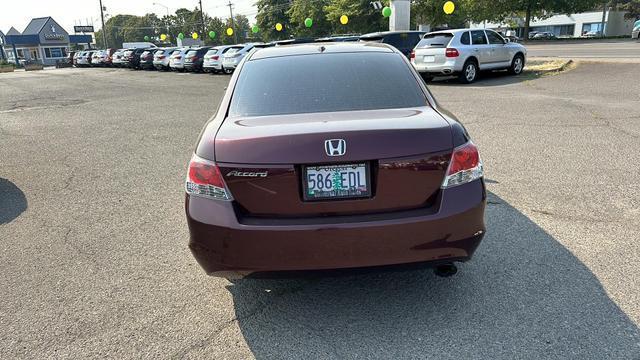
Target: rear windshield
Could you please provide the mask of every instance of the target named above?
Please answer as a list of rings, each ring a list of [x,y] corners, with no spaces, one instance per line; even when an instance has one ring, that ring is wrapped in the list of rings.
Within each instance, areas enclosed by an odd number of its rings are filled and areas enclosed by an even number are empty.
[[[207,51],[206,55],[213,55],[217,54],[218,50],[216,49],[209,49],[211,50]]]
[[[195,56],[197,51],[195,50],[190,50],[185,54],[187,58],[188,57],[192,57]]]
[[[370,53],[341,53],[278,57],[253,60],[246,63],[240,72],[230,105],[229,117],[254,116],[342,111],[418,107],[427,105],[426,99],[416,79],[400,54],[372,52]]]
[[[446,47],[449,43],[453,37],[453,34],[449,33],[438,33],[436,34],[428,34],[424,35],[423,39],[418,43],[417,47],[423,48],[424,47]]]
[[[170,54],[173,55],[178,55],[182,52],[179,50],[175,50]]]
[[[360,41],[365,42],[375,42],[380,43],[383,41],[383,37],[381,36],[377,37],[372,37],[360,38]]]
[[[223,51],[223,54],[232,53],[236,52],[243,47],[231,47],[233,48],[228,48]]]

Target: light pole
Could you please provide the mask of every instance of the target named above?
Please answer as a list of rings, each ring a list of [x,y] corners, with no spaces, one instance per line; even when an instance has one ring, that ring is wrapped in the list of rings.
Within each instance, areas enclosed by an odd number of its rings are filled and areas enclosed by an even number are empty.
[[[156,6],[160,6],[165,8],[166,9],[167,17],[167,21],[166,26],[167,36],[169,33],[169,27],[168,23],[169,19],[168,18],[170,15],[169,11],[169,7],[165,5],[160,3],[154,2],[153,5]]]
[[[204,35],[205,29],[205,25],[203,11],[202,4],[202,0],[199,0],[200,9],[201,25],[201,33],[203,37]]]

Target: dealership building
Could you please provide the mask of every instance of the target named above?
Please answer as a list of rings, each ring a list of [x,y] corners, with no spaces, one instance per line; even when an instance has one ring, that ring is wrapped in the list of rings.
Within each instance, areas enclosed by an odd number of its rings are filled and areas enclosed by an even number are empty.
[[[32,61],[41,63],[45,65],[55,65],[57,61],[64,59],[72,46],[77,45],[89,47],[93,40],[91,35],[71,35],[51,17],[33,18],[21,33],[13,27],[0,39],[0,57],[6,59],[11,62],[22,61]]]
[[[530,24],[530,31],[545,32],[553,33],[557,37],[577,37],[593,35],[598,35],[602,33],[603,15],[603,10],[565,15],[555,15],[544,18],[533,18]],[[604,21],[604,36],[630,36],[633,28],[633,20],[629,19],[625,19],[625,12],[612,9],[608,9],[605,14]],[[501,23],[471,23],[471,28],[487,28],[499,30],[515,30],[518,36],[522,37],[524,33],[524,19],[520,18],[513,18],[511,22],[516,26]]]

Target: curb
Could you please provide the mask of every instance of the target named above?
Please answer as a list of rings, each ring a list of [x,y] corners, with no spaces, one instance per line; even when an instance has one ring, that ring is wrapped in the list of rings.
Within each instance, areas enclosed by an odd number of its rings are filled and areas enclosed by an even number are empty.
[[[554,68],[549,69],[537,70],[527,70],[525,67],[525,72],[533,73],[543,75],[541,74],[555,73],[565,71],[570,65],[575,64],[573,60],[569,59],[569,60],[563,62],[561,65]]]

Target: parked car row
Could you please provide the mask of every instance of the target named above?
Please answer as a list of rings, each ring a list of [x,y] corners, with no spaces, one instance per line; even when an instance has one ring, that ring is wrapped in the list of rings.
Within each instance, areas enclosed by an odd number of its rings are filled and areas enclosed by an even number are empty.
[[[427,33],[419,31],[390,31],[367,34],[360,36],[351,35],[330,37],[317,39],[291,39],[267,43],[252,43],[233,45],[189,47],[139,48],[123,49],[89,50],[76,53],[74,57],[74,64],[79,67],[94,66],[104,66],[123,67],[135,69],[184,71],[214,73],[232,73],[245,56],[256,48],[315,42],[335,42],[352,41],[384,43],[393,46],[409,58],[411,63],[427,82],[435,76],[455,75],[464,83],[474,82],[481,71],[492,70],[506,70],[516,75],[523,71],[527,52],[523,45],[513,42],[493,30],[473,29],[458,29],[437,31]]]
[[[109,66],[135,69],[156,70],[165,70],[216,73],[229,73],[234,70],[247,53],[257,47],[272,46],[269,44],[253,43],[235,45],[188,47],[142,48],[122,49],[88,50],[75,52],[70,59],[71,63],[77,67],[102,67]]]

